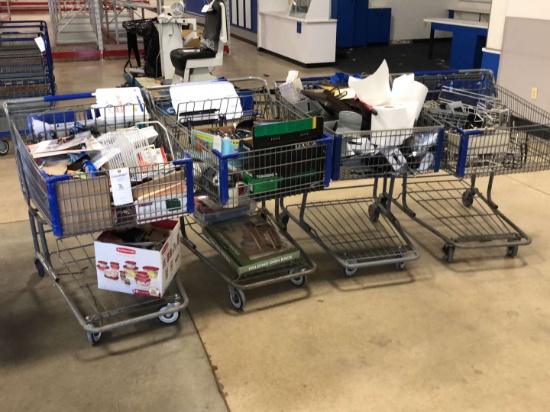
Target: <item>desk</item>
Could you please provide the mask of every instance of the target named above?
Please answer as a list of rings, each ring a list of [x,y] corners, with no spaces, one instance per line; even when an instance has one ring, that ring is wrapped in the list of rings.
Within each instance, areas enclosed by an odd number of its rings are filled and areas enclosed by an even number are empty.
[[[449,7],[448,10],[448,18],[454,18],[462,20],[467,20],[488,22],[490,13],[490,11],[483,11],[473,7],[457,7],[453,8]],[[472,19],[468,18],[470,16],[474,17]]]
[[[429,53],[429,58],[433,58],[433,48],[434,34],[435,30],[453,32],[450,62],[451,67],[457,69],[472,69],[481,67],[482,48],[485,47],[488,30],[489,22],[482,22],[444,18],[426,18],[423,22],[431,23],[431,27]]]

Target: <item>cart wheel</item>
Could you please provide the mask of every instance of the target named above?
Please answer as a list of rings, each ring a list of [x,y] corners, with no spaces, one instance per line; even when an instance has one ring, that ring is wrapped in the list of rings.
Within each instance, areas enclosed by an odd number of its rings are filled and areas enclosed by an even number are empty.
[[[368,211],[368,215],[369,219],[373,222],[375,222],[379,220],[380,211],[377,205],[375,204],[373,204],[369,206]]]
[[[97,345],[99,342],[102,336],[102,333],[100,332],[91,332],[87,331],[86,333],[88,342],[93,346]]]
[[[234,287],[230,287],[229,290],[229,295],[231,303],[234,307],[236,309],[240,311],[243,311],[246,304],[246,299],[243,291]]]
[[[283,214],[280,219],[280,225],[281,229],[286,231],[287,230],[287,226],[290,218],[289,217],[287,214]]]
[[[172,324],[178,321],[180,317],[180,313],[181,312],[177,311],[172,313],[159,316],[158,318],[162,323],[167,324]],[[169,309],[171,305],[168,305],[161,307],[158,312],[162,312]]]
[[[300,287],[304,286],[306,284],[307,278],[306,276],[298,276],[290,279],[291,283],[295,286]]]
[[[37,270],[38,274],[40,277],[44,277],[45,272],[42,264],[38,258],[35,258],[34,261],[35,266]]]
[[[462,196],[462,202],[464,206],[468,208],[472,206],[474,201],[474,193],[469,189],[465,191]]]
[[[519,249],[518,245],[513,245],[515,246],[508,246],[506,256],[512,258],[516,257]]]
[[[396,263],[396,268],[398,271],[402,271],[405,270],[405,262],[403,261],[399,262]]]
[[[343,270],[344,274],[349,277],[355,275],[358,269],[357,267],[352,267],[354,268],[348,267],[344,267]]]
[[[380,196],[378,200],[379,203],[385,208],[387,207],[388,199],[386,196]]]
[[[9,150],[9,144],[8,142],[4,140],[0,140],[0,156],[4,156],[8,154]]]
[[[445,245],[444,249],[445,255],[445,260],[447,263],[451,263],[453,262],[453,258],[455,247],[452,245]]]

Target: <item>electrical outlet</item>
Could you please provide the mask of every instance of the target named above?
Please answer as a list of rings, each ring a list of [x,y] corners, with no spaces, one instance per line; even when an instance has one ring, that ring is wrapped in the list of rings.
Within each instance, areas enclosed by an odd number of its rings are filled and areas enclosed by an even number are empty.
[[[531,98],[534,100],[538,99],[537,98],[538,93],[538,89],[537,87],[533,87],[531,93]]]

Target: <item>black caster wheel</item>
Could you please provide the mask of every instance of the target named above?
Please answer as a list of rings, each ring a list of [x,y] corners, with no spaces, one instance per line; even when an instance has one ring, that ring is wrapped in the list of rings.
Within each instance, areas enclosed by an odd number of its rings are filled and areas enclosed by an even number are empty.
[[[8,142],[4,140],[0,140],[0,156],[4,156],[8,154],[9,150],[9,144]]]
[[[400,271],[404,271],[405,269],[405,262],[403,261],[399,262],[397,262],[396,265],[396,270]]]
[[[388,198],[385,196],[380,196],[378,200],[379,203],[385,208],[387,207],[388,203]]]
[[[177,311],[172,313],[160,315],[158,318],[162,323],[167,324],[172,324],[178,321],[180,317],[180,313],[181,312]],[[166,310],[170,309],[170,305],[166,305],[166,306],[161,307],[159,311],[161,313]]]
[[[229,295],[231,303],[236,310],[243,311],[244,309],[246,304],[246,300],[245,295],[243,291],[234,287],[230,287],[229,290]]]
[[[445,257],[445,261],[448,263],[452,263],[453,261],[455,247],[452,245],[445,245],[444,248]]]
[[[375,222],[379,220],[380,212],[380,211],[377,205],[375,204],[373,204],[369,206],[368,211],[368,216],[371,221],[371,222]]]
[[[512,258],[516,257],[519,249],[518,245],[513,245],[515,246],[508,246],[506,256]]]
[[[356,274],[358,268],[354,267],[352,268],[348,267],[344,267],[343,270],[345,276],[350,277]]]
[[[41,262],[38,258],[35,258],[34,261],[35,266],[40,277],[44,277],[45,272],[44,269],[44,268]]]
[[[88,342],[91,344],[89,345],[95,346],[100,342],[102,335],[102,333],[100,332],[91,332],[87,331],[86,333]]]
[[[464,206],[468,208],[472,206],[474,201],[474,196],[475,196],[472,190],[468,189],[462,195],[462,202]]]

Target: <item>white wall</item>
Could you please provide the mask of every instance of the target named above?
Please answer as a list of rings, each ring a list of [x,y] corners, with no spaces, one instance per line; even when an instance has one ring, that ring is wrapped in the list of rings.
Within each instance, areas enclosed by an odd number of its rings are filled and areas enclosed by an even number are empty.
[[[370,0],[369,4],[371,8],[374,7],[388,7],[392,8],[392,22],[390,36],[391,41],[392,40],[428,39],[430,35],[430,26],[424,24],[423,19],[431,17],[448,17],[447,7],[451,0]],[[448,35],[438,31],[437,37],[448,37]]]
[[[545,20],[550,20],[550,0],[508,0],[507,16],[513,17],[528,18],[538,19]]]

